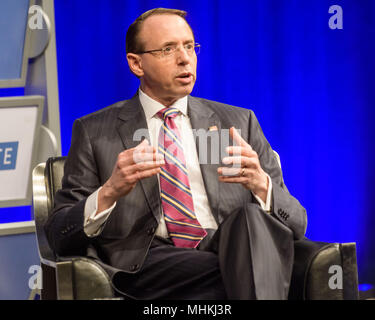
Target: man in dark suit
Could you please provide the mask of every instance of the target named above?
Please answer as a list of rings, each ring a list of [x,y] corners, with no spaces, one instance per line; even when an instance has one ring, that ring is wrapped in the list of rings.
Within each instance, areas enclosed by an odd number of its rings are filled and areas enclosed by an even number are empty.
[[[189,96],[195,83],[198,45],[183,11],[159,8],[144,13],[129,28],[127,34],[127,58],[130,69],[140,80],[140,89],[132,99],[120,102],[75,121],[71,146],[65,166],[62,188],[57,194],[54,211],[47,223],[46,230],[51,245],[59,255],[88,255],[101,263],[110,274],[115,288],[121,295],[141,299],[161,298],[166,299],[287,299],[293,261],[293,240],[303,237],[306,229],[306,214],[304,208],[289,193],[283,182],[281,168],[252,111]],[[235,145],[229,146],[225,142],[227,138]]]

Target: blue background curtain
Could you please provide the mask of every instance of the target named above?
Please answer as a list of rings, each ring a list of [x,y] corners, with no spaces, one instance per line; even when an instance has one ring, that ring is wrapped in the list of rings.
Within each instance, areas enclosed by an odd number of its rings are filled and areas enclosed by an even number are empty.
[[[61,130],[63,155],[67,154],[70,146],[71,130],[74,119],[123,99],[129,99],[138,89],[138,80],[129,72],[125,55],[125,34],[128,26],[144,11],[157,7],[179,8],[188,11],[187,18],[194,31],[196,39],[202,46],[198,61],[198,79],[192,95],[198,96],[254,110],[266,136],[273,148],[280,154],[285,181],[289,190],[308,211],[307,237],[313,240],[333,242],[357,242],[360,283],[375,283],[375,208],[373,183],[375,179],[374,123],[375,115],[375,0],[305,0],[191,1],[55,0],[58,74],[61,115]],[[340,5],[343,10],[343,30],[331,30],[328,25],[330,5]]]

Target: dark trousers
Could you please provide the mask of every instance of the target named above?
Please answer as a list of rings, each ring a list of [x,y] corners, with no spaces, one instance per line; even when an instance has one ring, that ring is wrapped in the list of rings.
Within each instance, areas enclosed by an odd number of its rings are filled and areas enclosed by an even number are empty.
[[[176,248],[170,240],[155,237],[141,270],[135,274],[119,272],[113,277],[113,284],[119,294],[138,299],[175,299],[179,300],[188,299],[213,299],[217,300],[226,299],[287,299],[293,256],[293,240],[291,231],[274,218],[263,211],[258,205],[249,203],[241,210],[234,212],[221,224],[216,232],[208,231],[208,236],[202,241],[197,249]]]

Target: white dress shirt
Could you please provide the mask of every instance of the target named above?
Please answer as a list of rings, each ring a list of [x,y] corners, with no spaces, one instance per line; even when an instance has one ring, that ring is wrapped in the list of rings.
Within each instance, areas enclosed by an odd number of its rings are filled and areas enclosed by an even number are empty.
[[[179,110],[180,114],[175,117],[174,121],[180,133],[188,174],[195,212],[197,219],[203,228],[217,229],[217,224],[212,214],[205,189],[201,172],[193,133],[190,121],[187,114],[187,95],[177,101],[171,106]],[[115,202],[112,207],[97,214],[98,203],[97,205],[99,189],[89,196],[86,202],[84,214],[85,215],[84,230],[88,236],[95,236],[99,235],[104,226],[106,221],[116,204]],[[158,139],[160,128],[164,121],[155,114],[166,107],[148,96],[139,89],[139,96],[140,102],[144,110],[148,127],[150,139],[150,144],[158,149]],[[258,196],[254,195],[261,206],[266,212],[270,211],[271,204],[272,184],[270,177],[267,175],[269,184],[266,203],[263,202]],[[156,235],[167,238],[168,234],[163,214],[156,231]]]

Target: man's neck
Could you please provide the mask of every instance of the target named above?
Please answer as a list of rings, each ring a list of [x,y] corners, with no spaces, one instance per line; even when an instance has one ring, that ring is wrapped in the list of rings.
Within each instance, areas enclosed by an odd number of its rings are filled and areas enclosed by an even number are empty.
[[[184,97],[163,97],[163,98],[155,96],[152,92],[146,89],[142,88],[142,86],[140,86],[140,88],[142,91],[144,93],[150,98],[158,102],[164,106],[167,107],[169,107],[175,103],[175,102]]]
[[[145,112],[147,118],[151,118],[152,117],[159,111],[165,107],[165,105],[149,96],[145,93],[143,91],[140,87],[139,89],[139,98],[142,106]],[[187,96],[185,96],[175,101],[170,107],[174,107],[178,109],[183,115],[187,115]]]

